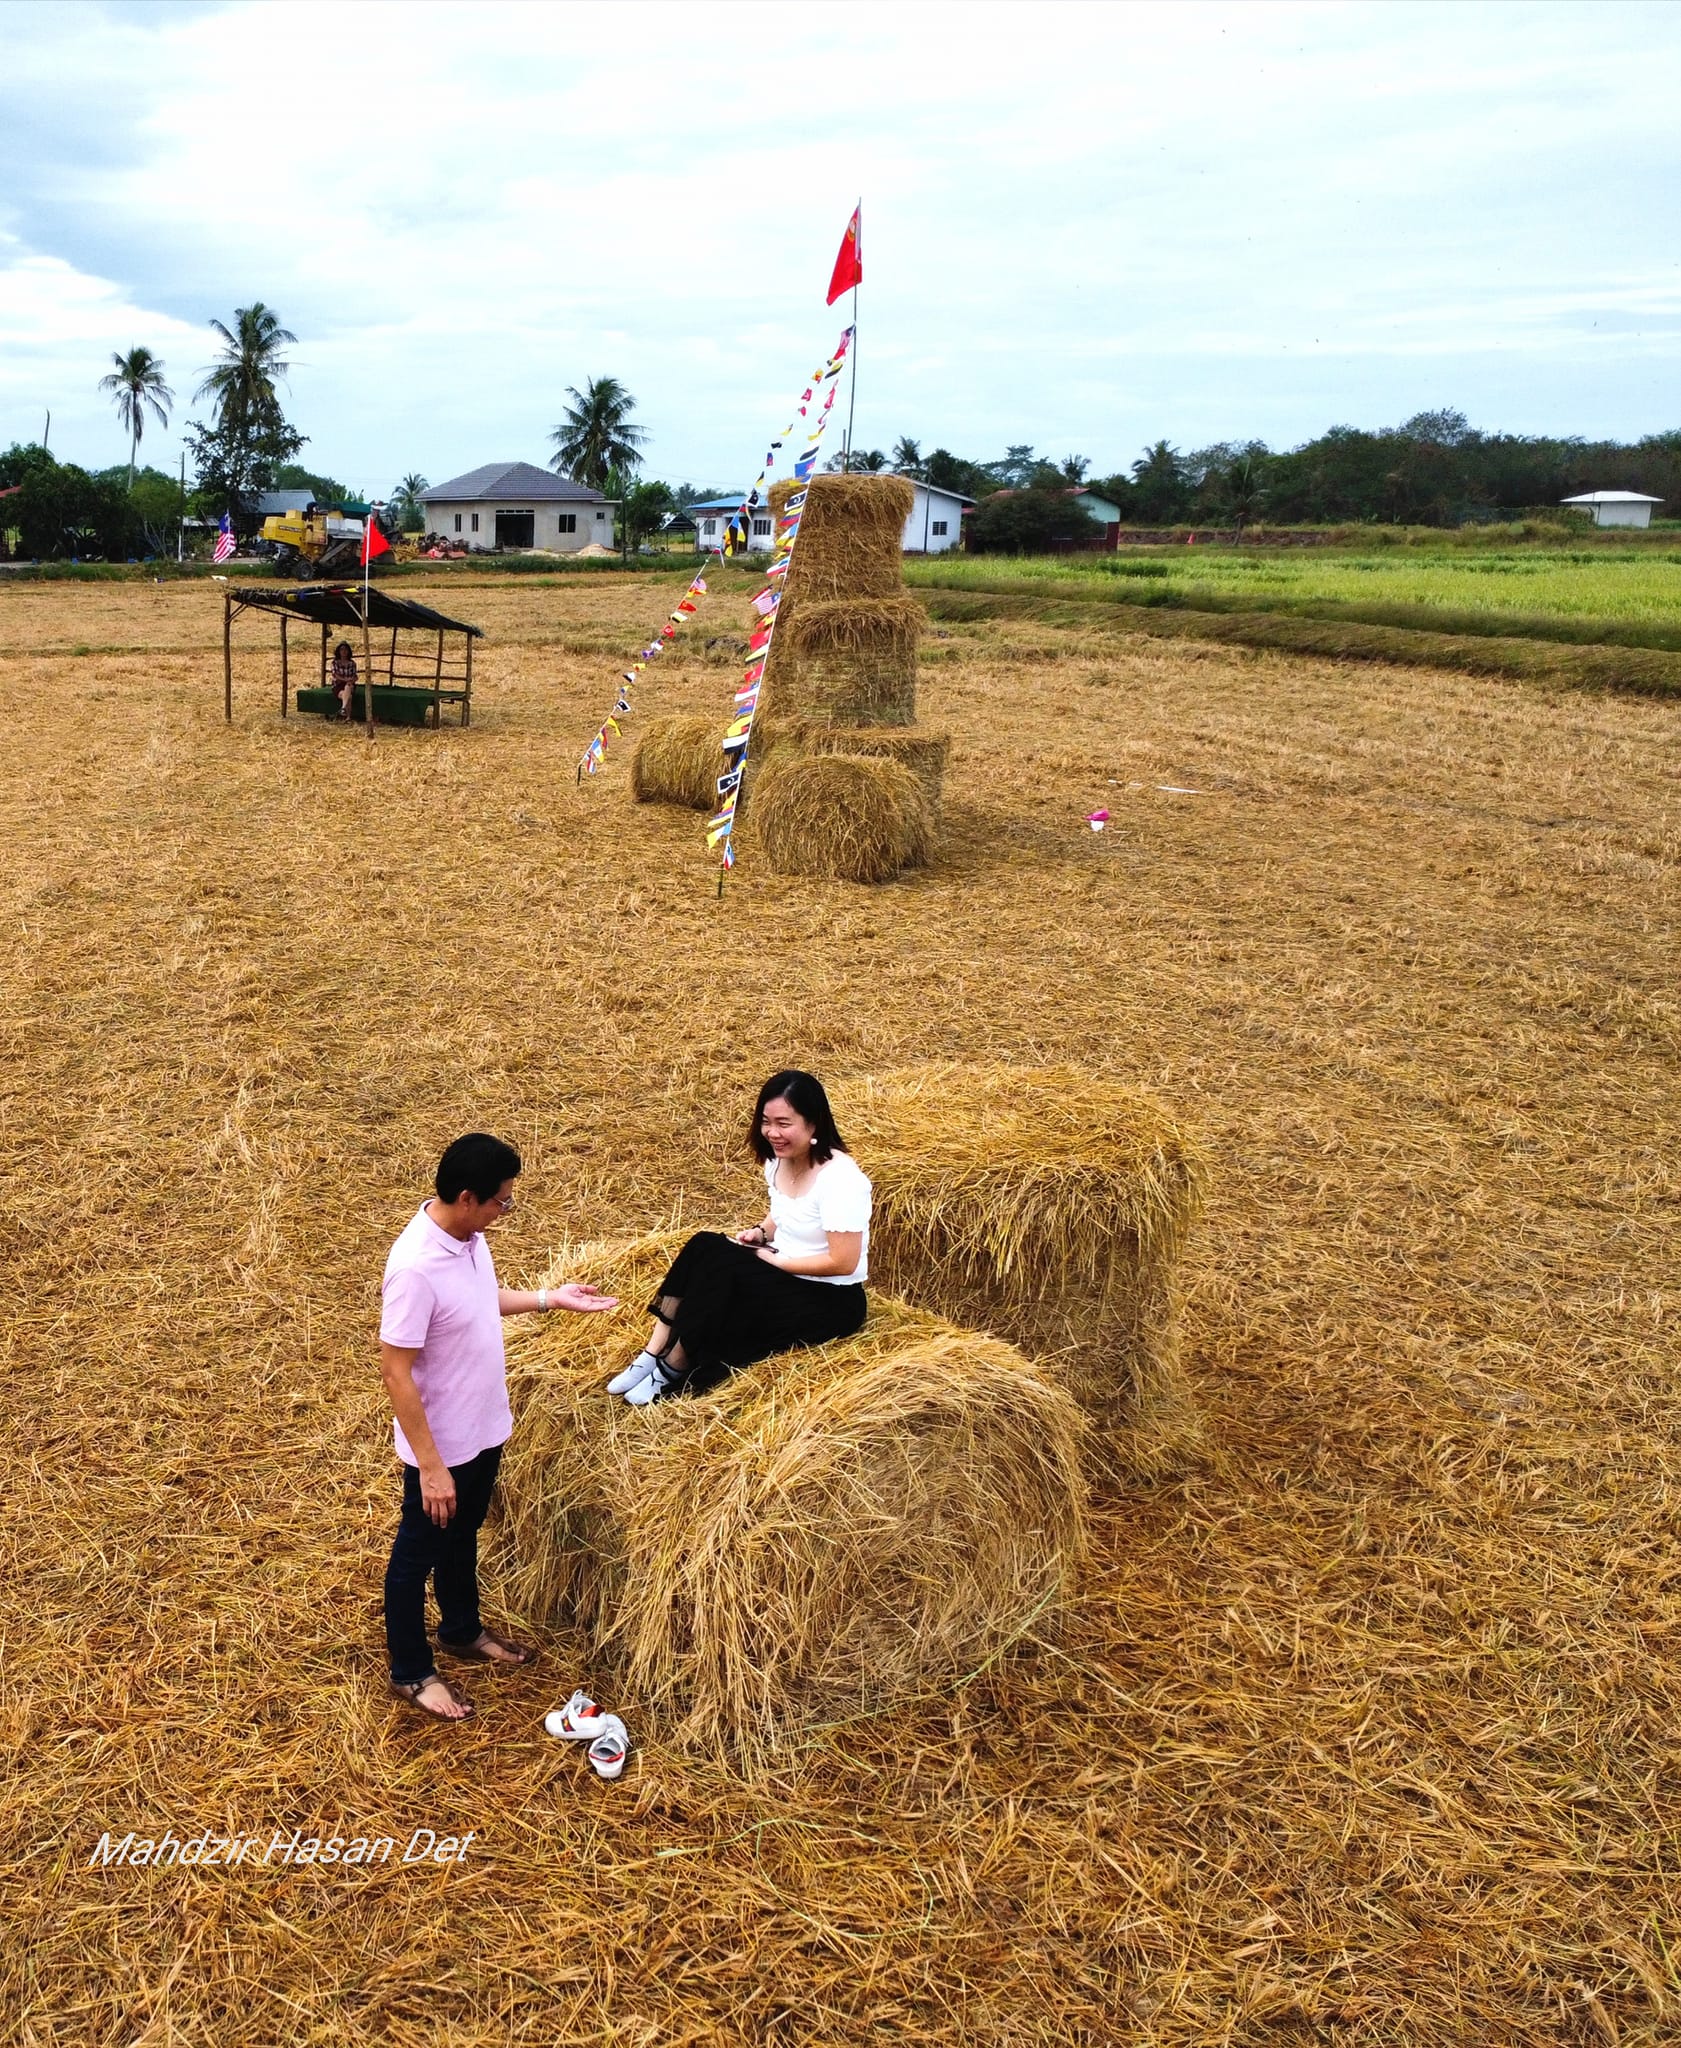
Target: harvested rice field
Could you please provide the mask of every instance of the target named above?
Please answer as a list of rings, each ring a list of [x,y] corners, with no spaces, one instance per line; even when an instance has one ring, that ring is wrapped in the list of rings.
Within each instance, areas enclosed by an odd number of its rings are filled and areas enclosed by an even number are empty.
[[[666,614],[672,579],[403,587],[485,627],[471,729],[362,735],[276,714],[277,641],[243,618],[235,725],[221,722],[219,587],[30,585],[0,590],[5,806],[3,1349],[3,2031],[30,2048],[219,2048],[228,2043],[670,2044],[1659,2044],[1681,2030],[1676,1354],[1681,750],[1664,703],[987,620],[923,641],[919,714],[954,735],[936,860],[879,890],[771,876],[750,842],[721,902],[694,813],[627,801],[628,745],[581,791],[573,763],[610,704],[614,667]],[[752,1216],[758,1188],[738,1138],[760,1076],[792,1060],[830,1081],[840,1118],[863,1075],[928,1059],[1085,1065],[1152,1090],[1195,1132],[1211,1166],[1207,1209],[1189,1250],[1183,1355],[1212,1447],[1191,1470],[1100,1491],[1075,1605],[939,1698],[825,1728],[745,1774],[616,1697],[638,1746],[622,1781],[600,1784],[539,1719],[592,1673],[583,1641],[545,1631],[534,1671],[477,1678],[470,1727],[426,1727],[385,1694],[378,1596],[396,1489],[373,1341],[381,1264],[449,1136],[486,1126],[518,1143],[527,1168],[496,1254],[510,1284],[543,1275],[566,1242]],[[101,1834],[393,1838],[389,1861],[90,1868]],[[640,692],[638,714],[721,712],[740,602],[717,594],[692,646]],[[471,1840],[458,1863],[400,1860],[416,1829]],[[488,1616],[522,1627],[490,1571]]]

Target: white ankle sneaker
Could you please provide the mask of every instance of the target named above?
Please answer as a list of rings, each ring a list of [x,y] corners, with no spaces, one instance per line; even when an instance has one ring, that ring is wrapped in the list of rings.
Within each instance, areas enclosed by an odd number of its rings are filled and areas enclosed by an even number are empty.
[[[610,1395],[623,1395],[658,1368],[658,1360],[654,1354],[644,1348],[623,1370],[607,1383],[606,1390]]]
[[[610,1719],[583,1690],[579,1688],[563,1707],[551,1712],[545,1717],[544,1726],[547,1733],[559,1739],[592,1741],[606,1731]]]
[[[608,1715],[603,1717],[603,1730],[591,1743],[587,1752],[588,1761],[599,1777],[609,1781],[617,1779],[623,1772],[630,1750],[627,1730],[619,1716]]]
[[[656,1363],[649,1374],[641,1379],[624,1394],[626,1404],[638,1407],[649,1405],[655,1401],[662,1392],[672,1384],[671,1377]]]

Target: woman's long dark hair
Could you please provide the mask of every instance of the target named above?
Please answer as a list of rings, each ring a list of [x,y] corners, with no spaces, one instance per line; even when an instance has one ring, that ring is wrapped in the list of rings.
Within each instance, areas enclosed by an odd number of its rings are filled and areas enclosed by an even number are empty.
[[[761,1131],[765,1107],[774,1100],[786,1100],[794,1111],[813,1126],[812,1159],[819,1164],[827,1161],[834,1153],[848,1150],[837,1128],[825,1090],[817,1077],[803,1070],[783,1070],[771,1076],[760,1089],[749,1134],[749,1147],[761,1162],[767,1162],[777,1156]]]

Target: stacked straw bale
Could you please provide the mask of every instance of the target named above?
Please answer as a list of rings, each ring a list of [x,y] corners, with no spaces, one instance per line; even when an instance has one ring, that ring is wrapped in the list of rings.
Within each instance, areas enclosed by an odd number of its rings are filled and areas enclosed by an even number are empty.
[[[1099,1427],[1093,1449],[1119,1470],[1152,1477],[1181,1467],[1202,1441],[1202,1425],[1179,1361],[1176,1267],[1201,1201],[1204,1167],[1186,1132],[1152,1098],[1079,1068],[935,1065],[870,1076],[855,1092],[846,1127],[874,1184],[870,1268],[882,1284],[947,1315],[998,1333],[1056,1370]]]
[[[602,1389],[646,1333],[645,1304],[682,1239],[670,1232],[564,1254],[550,1279],[586,1274],[623,1300],[616,1313],[544,1320],[510,1340],[510,1384],[520,1420],[504,1471],[504,1540],[512,1546],[510,1596],[528,1613],[581,1625],[626,1692],[688,1746],[766,1749],[821,1721],[875,1712],[937,1690],[1053,1616],[1085,1551],[1081,1457],[1085,1420],[1066,1392],[1009,1345],[872,1292],[870,1321],[854,1340],[787,1353],[740,1372],[712,1394],[634,1411]]]
[[[720,749],[720,730],[716,720],[701,716],[669,716],[651,721],[640,735],[632,755],[630,775],[631,795],[636,802],[665,802],[711,812],[717,800],[716,783],[724,764]]]
[[[950,734],[922,727],[841,727],[821,721],[779,718],[773,713],[756,722],[750,767],[764,768],[780,751],[792,754],[833,754],[885,758],[899,762],[915,776],[923,792],[932,826],[938,827],[942,803],[944,773],[950,750]]]
[[[820,602],[792,594],[784,598],[768,679],[773,698],[806,719],[851,726],[910,726],[916,717],[916,650],[925,614],[915,599],[901,593],[892,597],[858,597]],[[806,538],[803,528],[790,576],[797,570]]]
[[[785,588],[786,598],[819,602],[894,598],[903,593],[902,536],[915,502],[913,483],[898,476],[821,474],[810,479],[798,539]],[[786,480],[771,486],[772,512],[779,523],[794,485]]]
[[[769,862],[778,873],[879,884],[909,867],[927,865],[935,824],[922,782],[899,761],[842,754],[803,754],[784,748],[764,766],[754,786],[750,814]]]

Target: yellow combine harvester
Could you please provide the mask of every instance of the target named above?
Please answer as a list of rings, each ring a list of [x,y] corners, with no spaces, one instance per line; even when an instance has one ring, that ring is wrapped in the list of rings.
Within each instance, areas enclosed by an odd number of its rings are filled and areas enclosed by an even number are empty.
[[[259,538],[273,549],[274,566],[282,575],[294,575],[303,580],[360,572],[364,529],[364,519],[321,509],[312,504],[301,510],[267,517]],[[373,564],[376,573],[381,558]]]

